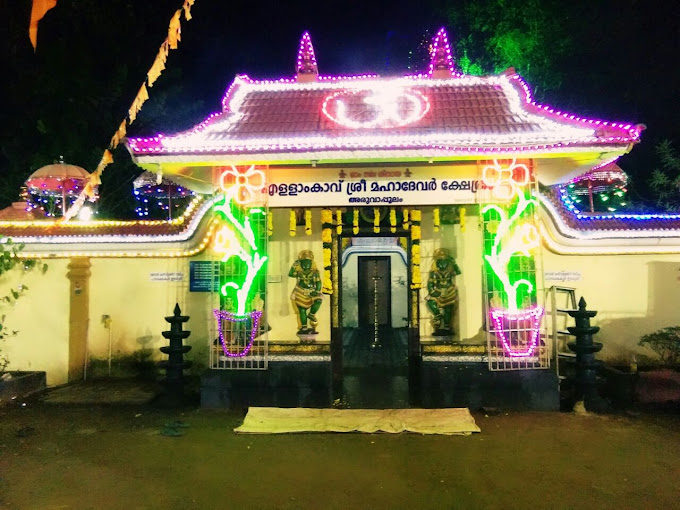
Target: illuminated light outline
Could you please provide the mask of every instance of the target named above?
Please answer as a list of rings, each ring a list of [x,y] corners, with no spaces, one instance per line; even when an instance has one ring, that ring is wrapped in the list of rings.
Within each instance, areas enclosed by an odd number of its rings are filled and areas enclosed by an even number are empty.
[[[527,184],[529,169],[524,165],[518,165],[514,159],[506,168],[502,167],[498,161],[494,159],[494,163],[486,168],[493,168],[497,175],[497,179],[490,184],[497,186],[499,182],[509,185],[511,192],[508,199],[516,195],[518,199],[510,216],[508,211],[495,204],[488,204],[481,209],[482,216],[492,210],[496,212],[500,218],[493,240],[490,253],[483,256],[503,286],[508,302],[508,313],[517,313],[519,309],[517,305],[517,291],[520,285],[527,287],[529,295],[534,292],[534,286],[529,280],[522,278],[513,283],[509,282],[508,265],[515,254],[519,254],[530,257],[529,250],[538,247],[541,243],[535,226],[527,222],[516,225],[516,223],[529,207],[538,205],[534,198],[527,199],[523,190],[518,186],[518,182],[514,180],[512,172],[514,168],[523,167],[527,177]],[[504,180],[503,176],[508,173],[510,177]],[[503,239],[509,235],[508,241]]]
[[[184,222],[186,219],[203,199],[201,196],[197,196],[192,201],[182,215],[170,221],[166,220],[96,220],[87,222],[81,221],[76,221],[65,223],[53,220],[0,220],[0,227],[7,227],[28,228],[26,227],[67,228],[77,227],[86,228],[100,227],[121,226],[156,226],[165,224],[172,225],[178,225]]]
[[[258,310],[252,312],[246,315],[240,315],[216,309],[213,312],[218,322],[219,336],[223,351],[226,356],[232,358],[246,357],[251,349],[254,343],[257,333],[262,312]],[[238,353],[233,353],[228,350],[226,340],[225,342],[222,324],[222,320],[226,320],[230,322],[243,322],[249,319],[252,319],[252,327],[249,341],[244,350]]]
[[[220,291],[223,296],[227,296],[227,289],[234,289],[236,296],[237,310],[236,315],[244,317],[246,303],[254,280],[268,259],[267,255],[261,256],[255,238],[250,219],[251,214],[266,214],[261,208],[253,208],[247,213],[242,223],[234,215],[232,211],[232,201],[242,206],[246,203],[254,200],[255,196],[251,194],[247,196],[248,200],[239,201],[238,196],[242,188],[251,186],[260,190],[265,184],[264,173],[251,164],[246,172],[240,172],[233,164],[231,167],[223,171],[219,180],[220,189],[224,192],[223,200],[214,206],[213,210],[223,214],[230,224],[223,226],[215,237],[214,248],[218,253],[224,253],[221,262],[226,262],[233,256],[240,258],[247,268],[245,278],[240,285],[233,281],[229,281],[222,285]],[[236,184],[227,186],[225,182],[225,176],[237,176]],[[250,180],[253,176],[262,181],[260,185],[251,185]],[[236,231],[245,242],[245,246],[241,242]]]
[[[494,331],[500,338],[504,352],[511,357],[527,357],[533,355],[538,345],[538,337],[540,328],[540,324],[544,311],[543,307],[538,306],[534,308],[523,310],[520,312],[510,312],[506,310],[498,309],[493,309],[489,312],[494,325]],[[516,351],[510,344],[504,330],[502,320],[504,319],[518,322],[522,320],[533,319],[533,324],[531,331],[531,338],[528,346],[525,351]]]
[[[364,76],[357,80],[298,83],[294,80],[256,82],[245,76],[237,76],[223,100],[224,112],[212,116],[191,130],[169,137],[160,134],[154,137],[129,139],[128,144],[134,154],[169,154],[187,152],[198,153],[202,152],[227,151],[239,152],[328,149],[351,148],[388,148],[425,147],[462,150],[474,153],[486,153],[494,151],[516,151],[559,150],[577,144],[627,144],[638,140],[642,127],[583,118],[558,112],[553,120],[545,116],[546,107],[529,102],[531,98],[528,88],[518,75],[507,76],[503,75],[482,77],[462,76],[444,80],[435,80],[421,76],[379,80]],[[511,113],[526,121],[539,124],[545,131],[537,133],[497,135],[491,134],[481,136],[475,133],[446,133],[402,136],[384,135],[353,137],[330,137],[325,136],[293,137],[274,139],[270,137],[245,140],[205,140],[201,135],[211,133],[219,129],[223,122],[231,123],[236,115],[242,115],[239,110],[249,92],[266,91],[271,92],[297,90],[350,90],[354,88],[371,88],[366,85],[435,87],[446,85],[497,85],[502,88],[510,107]],[[627,132],[623,133],[612,133],[608,136],[599,135],[594,131],[602,126]],[[486,144],[516,144],[513,146],[479,147]],[[523,107],[528,104],[540,111],[535,114]],[[475,146],[471,147],[455,147],[466,142]],[[521,98],[521,87],[524,87],[525,97]],[[226,117],[221,120],[214,120],[218,117]]]
[[[255,200],[256,194],[261,191],[265,184],[265,174],[260,170],[255,168],[255,165],[251,165],[245,173],[239,171],[234,165],[230,165],[230,167],[222,172],[219,179],[219,188],[227,193],[233,186],[225,186],[225,177],[232,176],[236,180],[232,197],[239,205],[244,205]],[[260,184],[251,184],[251,178],[260,179]],[[241,191],[245,191],[245,197],[241,198]],[[242,178],[244,182],[240,182]]]
[[[509,200],[518,192],[518,188],[526,186],[529,182],[530,173],[528,167],[524,164],[518,164],[515,158],[505,169],[495,158],[493,164],[483,167],[482,176],[482,180],[485,185],[492,189],[492,194],[497,198],[504,200]],[[515,169],[523,169],[522,175],[525,177],[522,181],[515,181],[514,174]]]
[[[16,255],[20,258],[34,258],[41,259],[48,258],[50,259],[78,257],[84,256],[94,258],[176,258],[193,256],[201,252],[206,248],[211,237],[216,227],[216,223],[212,220],[208,231],[198,246],[194,248],[176,252],[148,252],[144,251],[132,252],[118,252],[114,251],[102,252],[81,251],[75,252],[62,252],[58,253],[50,252],[33,252],[21,251]]]
[[[648,255],[659,254],[663,255],[680,253],[680,246],[676,245],[648,245],[636,246],[628,244],[623,245],[591,246],[572,246],[561,244],[559,240],[556,240],[543,221],[539,226],[540,231],[543,242],[549,249],[555,253],[563,255],[575,255],[579,256],[596,255]]]
[[[11,237],[25,244],[69,244],[78,243],[109,244],[185,242],[194,235],[204,216],[213,205],[217,198],[210,198],[196,212],[183,232],[176,234],[160,234],[156,235],[138,234],[114,235],[85,235],[43,236],[23,236],[19,234],[12,234]],[[54,227],[61,228],[80,227],[91,228],[95,226],[107,227],[116,226],[142,226],[179,225],[187,218],[183,215],[180,220],[164,221],[109,221],[88,223],[75,221],[67,223],[48,222],[49,224],[33,222],[27,222],[27,227],[43,226],[47,229]],[[0,221],[0,227],[4,225]],[[9,226],[17,226],[15,223]],[[203,199],[198,199],[195,203]]]
[[[644,238],[671,238],[680,237],[680,229],[665,229],[661,228],[656,230],[644,229],[634,229],[583,231],[575,229],[565,222],[561,215],[549,198],[539,193],[538,198],[541,204],[546,210],[561,234],[574,239],[581,240],[631,239]],[[652,220],[661,221],[659,220],[674,221],[680,220],[680,215],[675,215],[671,218],[666,217],[660,218],[623,218],[619,217],[603,218],[597,218],[593,221],[582,221],[589,218],[581,218],[580,223],[584,223],[583,227],[587,228],[598,221],[605,221],[611,219],[631,219],[639,221]],[[572,214],[574,211],[567,211]]]
[[[355,129],[386,128],[402,127],[416,122],[423,118],[430,110],[431,106],[427,96],[416,90],[409,91],[399,87],[392,87],[357,89],[349,91],[336,91],[325,98],[322,104],[322,112],[330,120],[342,126]],[[379,106],[375,109],[379,112],[373,120],[364,122],[356,121],[346,116],[346,108],[343,102],[338,98],[351,95],[356,95],[369,90],[374,95],[363,98],[365,103]],[[407,99],[414,108],[406,117],[400,117],[397,111],[396,100],[399,96]],[[329,104],[336,104],[334,116],[328,109]],[[370,98],[377,98],[371,103]],[[395,108],[390,112],[392,104]],[[339,110],[341,105],[344,110]]]
[[[437,51],[443,42],[445,53],[445,58],[448,69],[449,72],[454,75],[463,75],[460,73],[456,73],[454,69],[454,64],[447,33],[444,27],[441,27],[437,33],[434,39],[428,73],[428,76],[431,77],[434,71],[434,65],[437,58]]]
[[[301,37],[297,60],[296,70],[298,74],[318,74],[318,67],[313,46],[311,40],[311,38],[308,31],[305,31]],[[304,64],[303,57],[306,52],[310,57],[310,63],[311,69],[304,68]]]

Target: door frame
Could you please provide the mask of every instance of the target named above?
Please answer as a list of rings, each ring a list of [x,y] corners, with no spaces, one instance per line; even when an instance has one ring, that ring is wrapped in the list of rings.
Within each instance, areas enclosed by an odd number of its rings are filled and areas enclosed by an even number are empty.
[[[331,367],[331,401],[333,405],[341,404],[344,400],[343,380],[344,376],[343,347],[342,304],[342,268],[341,259],[343,238],[360,237],[405,237],[407,241],[407,269],[408,351],[408,383],[409,405],[413,407],[421,407],[421,369],[422,359],[419,329],[420,319],[419,314],[420,290],[412,288],[412,275],[411,270],[412,246],[411,229],[405,230],[400,223],[394,232],[388,231],[375,234],[370,227],[360,227],[359,233],[354,234],[351,226],[344,225],[340,234],[337,233],[336,228],[332,228],[331,263],[331,274],[334,284],[334,291],[331,295],[331,338],[330,345]]]

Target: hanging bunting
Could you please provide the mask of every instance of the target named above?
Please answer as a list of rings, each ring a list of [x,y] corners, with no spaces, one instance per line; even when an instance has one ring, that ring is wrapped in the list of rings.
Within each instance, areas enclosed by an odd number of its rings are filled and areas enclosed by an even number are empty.
[[[438,208],[434,208],[433,211],[433,224],[434,232],[439,232],[440,228],[440,209]]]
[[[167,38],[161,46],[152,66],[147,74],[148,87],[152,87],[155,82],[161,74],[164,69],[165,71],[168,56],[169,52],[169,44]]]
[[[331,230],[332,226],[333,215],[331,209],[322,209],[321,213],[322,229],[323,262],[324,271],[322,281],[322,292],[328,295],[333,294],[334,289],[332,280],[331,279],[331,260],[332,234]]]
[[[184,11],[185,15],[185,18],[187,21],[192,19],[192,16],[190,12],[191,8],[195,2],[195,0],[185,0],[183,6]]]
[[[58,0],[33,0],[32,2],[31,15],[29,29],[29,37],[35,53],[37,47],[37,39],[38,25],[40,21],[50,9],[56,6]]]
[[[179,40],[181,42],[181,21],[180,23],[181,10],[177,10],[170,22],[168,33],[168,43],[170,49],[177,49]]]
[[[170,49],[177,49],[177,44],[181,39],[181,25],[180,20],[182,9],[176,11],[169,23],[168,36],[161,46],[153,65],[147,74],[147,78],[150,86],[156,81],[161,71],[165,69],[165,63]],[[106,166],[113,161],[110,151],[116,148],[126,133],[126,122],[124,119],[112,138],[101,162],[91,178],[94,186],[100,184],[100,176]],[[60,221],[68,221],[77,214],[88,196],[95,197],[93,189],[86,186],[72,205],[64,214]],[[129,116],[129,124],[133,123],[144,102],[149,98],[146,81],[140,88],[128,112]],[[48,10],[56,5],[56,0],[34,0],[33,8],[44,9],[35,22],[35,37],[37,37],[37,23]],[[196,0],[185,0],[183,6],[186,20],[191,19],[190,9],[194,4]],[[34,17],[32,12],[31,25],[31,30],[33,30]],[[102,164],[108,156],[111,160],[102,166]],[[32,39],[34,50],[36,44]]]
[[[373,226],[374,233],[380,233],[380,210],[378,207],[374,207],[373,211],[374,215],[374,228]]]
[[[115,149],[126,135],[126,120],[123,120],[120,125],[118,129],[112,138],[110,144],[109,149]]]
[[[394,208],[390,208],[389,216],[390,226],[390,230],[392,233],[396,233],[396,211]]]
[[[141,109],[145,101],[149,99],[148,91],[144,82],[138,92],[129,110],[130,125],[136,120],[136,115]]]
[[[342,233],[343,224],[342,215],[342,210],[337,208],[336,213],[336,231],[337,235],[341,235]]]
[[[296,214],[294,209],[291,209],[289,215],[289,234],[292,238],[296,236],[296,229],[297,223],[296,218]]]

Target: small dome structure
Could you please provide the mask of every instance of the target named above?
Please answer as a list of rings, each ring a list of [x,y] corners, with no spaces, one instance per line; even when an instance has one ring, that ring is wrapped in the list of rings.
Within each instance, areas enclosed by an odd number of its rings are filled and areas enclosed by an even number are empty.
[[[32,173],[25,182],[28,194],[35,199],[34,207],[44,207],[48,202],[52,209],[61,209],[62,214],[66,211],[67,198],[79,196],[90,177],[90,173],[81,167],[64,163],[63,158],[57,163],[44,166]],[[54,215],[54,210],[50,211],[46,210],[47,215]]]

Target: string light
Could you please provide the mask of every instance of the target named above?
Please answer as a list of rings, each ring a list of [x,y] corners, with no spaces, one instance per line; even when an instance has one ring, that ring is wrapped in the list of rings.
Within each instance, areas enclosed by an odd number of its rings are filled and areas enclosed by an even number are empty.
[[[234,314],[230,312],[216,309],[213,312],[218,322],[218,326],[220,342],[225,356],[232,358],[247,356],[253,345],[256,338],[262,311],[257,310],[245,315]],[[233,352],[229,350],[227,346],[228,342],[225,340],[222,320],[236,323],[250,320],[252,321],[249,341],[243,350],[239,352]]]
[[[510,312],[506,310],[493,309],[489,312],[494,325],[494,331],[500,339],[504,352],[511,357],[525,357],[533,355],[537,347],[540,324],[544,311],[543,307],[535,307],[535,308],[524,310],[520,312]],[[506,332],[503,326],[503,319],[512,322],[518,322],[528,320],[532,320],[532,325],[530,329],[530,339],[527,346],[524,350],[519,350],[511,345],[507,337]]]
[[[255,81],[245,76],[237,76],[224,99],[224,112],[213,115],[190,131],[173,136],[158,135],[150,138],[130,138],[127,143],[137,157],[190,153],[213,153],[217,151],[252,153],[258,151],[297,151],[327,149],[431,148],[474,154],[526,152],[563,152],[567,149],[606,152],[637,141],[644,126],[612,123],[563,114],[533,103],[525,83],[516,75],[485,76],[461,76],[440,80],[420,76],[391,79],[380,79],[364,76],[359,79],[340,78],[328,81],[298,82],[293,80]],[[329,99],[344,94],[354,95],[366,90],[401,89],[406,93],[425,96],[429,90],[439,90],[443,87],[462,91],[473,86],[486,86],[502,97],[516,122],[535,124],[530,131],[499,134],[439,128],[433,131],[431,125],[421,132],[405,133],[400,132],[369,134],[365,128],[357,129],[357,133],[346,132],[339,136],[312,135],[308,136],[292,134],[288,136],[240,139],[232,137],[226,138],[222,133],[243,118],[242,107],[250,94],[302,91],[328,91],[328,95],[319,98],[321,108],[325,100],[329,111]]]

